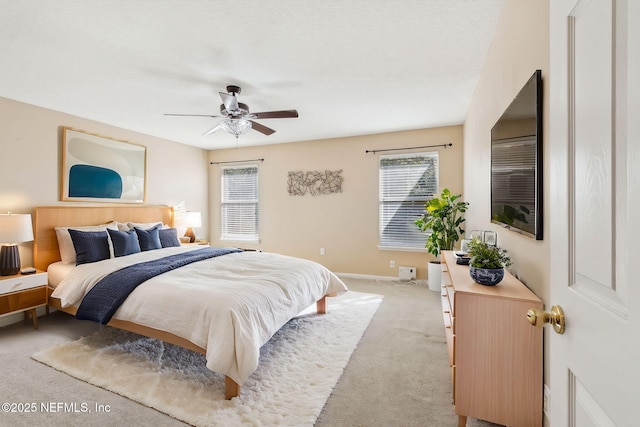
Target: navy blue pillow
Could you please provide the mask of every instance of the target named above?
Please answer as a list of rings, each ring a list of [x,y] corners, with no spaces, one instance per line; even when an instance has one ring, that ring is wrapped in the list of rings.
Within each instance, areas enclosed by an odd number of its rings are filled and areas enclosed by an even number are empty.
[[[114,256],[118,257],[141,252],[141,250],[137,234],[134,230],[123,231],[107,229],[113,245],[114,252]]]
[[[159,225],[153,227],[146,230],[135,227],[133,228],[137,234],[140,247],[142,251],[154,250],[162,248],[159,236]]]
[[[68,229],[69,233],[73,242],[76,253],[76,265],[95,262],[110,258],[110,253],[108,241],[108,236],[106,231],[81,231],[72,229]]]
[[[169,228],[165,229],[159,229],[159,237],[161,244],[162,248],[180,246],[180,242],[177,236],[177,230],[174,228]]]

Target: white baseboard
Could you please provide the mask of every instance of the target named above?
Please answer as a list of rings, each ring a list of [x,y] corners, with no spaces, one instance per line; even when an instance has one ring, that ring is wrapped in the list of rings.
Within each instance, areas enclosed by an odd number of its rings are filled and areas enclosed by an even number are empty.
[[[398,277],[394,276],[381,276],[369,275],[350,273],[341,273],[335,272],[336,275],[342,278],[347,278],[378,281],[385,282],[394,282],[410,284],[414,284],[420,286],[428,286],[428,281],[423,279],[418,280],[402,281]]]
[[[381,276],[369,275],[350,273],[341,273],[337,272],[336,275],[340,277],[358,279],[368,280],[389,281],[399,281],[399,278],[394,276]]]

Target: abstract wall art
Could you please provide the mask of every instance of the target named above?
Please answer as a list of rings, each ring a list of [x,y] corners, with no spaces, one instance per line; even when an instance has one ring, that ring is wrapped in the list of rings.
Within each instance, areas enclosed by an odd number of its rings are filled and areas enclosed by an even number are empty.
[[[342,170],[335,171],[325,170],[324,172],[318,171],[290,171],[288,174],[288,189],[289,195],[295,196],[299,195],[301,196],[308,193],[314,196],[324,194],[338,193],[342,191],[342,182],[343,184]]]
[[[62,157],[61,200],[66,201],[108,202],[127,203],[144,203],[146,194],[146,147],[140,145],[92,134],[66,127],[62,128]]]

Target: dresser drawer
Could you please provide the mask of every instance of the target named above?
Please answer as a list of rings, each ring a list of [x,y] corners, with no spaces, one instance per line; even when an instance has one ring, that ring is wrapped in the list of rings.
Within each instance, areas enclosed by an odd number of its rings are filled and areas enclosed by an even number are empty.
[[[452,285],[450,275],[448,270],[446,270],[446,267],[443,267],[442,274],[442,286],[445,287],[451,287]],[[445,266],[446,266],[446,264],[442,264]]]
[[[41,286],[47,285],[47,274],[43,272],[40,272],[29,275],[20,275],[10,276],[1,280],[0,281],[0,295],[16,292]]]
[[[24,290],[24,291],[0,295],[0,315],[10,313],[16,311],[23,310],[47,304],[47,286],[41,286],[32,289]]]
[[[450,302],[449,304],[449,299],[445,288],[443,288],[441,296],[441,302],[444,319],[445,326],[446,328],[450,328],[452,324],[451,320],[453,316],[452,317]]]
[[[447,345],[449,364],[452,367],[455,363],[454,340],[455,338],[453,330],[453,325],[455,321],[451,314],[451,310],[449,304],[449,300],[447,294],[447,289],[443,288],[443,293],[441,297],[443,313],[443,317],[445,328],[445,336]]]
[[[455,292],[453,287],[447,287],[442,289],[445,290],[447,295],[448,303],[452,317],[455,317]]]
[[[455,366],[455,336],[451,329],[445,329],[445,334],[447,349],[447,351],[449,366]]]

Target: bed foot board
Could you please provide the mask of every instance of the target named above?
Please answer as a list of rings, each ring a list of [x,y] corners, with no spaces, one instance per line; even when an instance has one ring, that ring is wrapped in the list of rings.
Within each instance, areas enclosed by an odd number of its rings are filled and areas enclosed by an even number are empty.
[[[234,397],[236,397],[240,395],[240,385],[233,380],[229,377],[225,375],[225,398],[226,400],[230,400]]]

